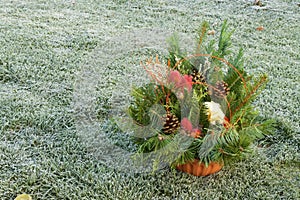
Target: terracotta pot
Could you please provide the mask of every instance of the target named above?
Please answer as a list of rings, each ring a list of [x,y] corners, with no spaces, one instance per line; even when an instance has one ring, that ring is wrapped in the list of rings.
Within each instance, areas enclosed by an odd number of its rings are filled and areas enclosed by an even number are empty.
[[[195,176],[206,176],[217,172],[221,170],[223,166],[223,164],[216,162],[210,162],[210,164],[206,167],[204,163],[200,163],[199,160],[195,159],[196,160],[187,163],[176,166],[177,169],[184,172],[191,174]]]

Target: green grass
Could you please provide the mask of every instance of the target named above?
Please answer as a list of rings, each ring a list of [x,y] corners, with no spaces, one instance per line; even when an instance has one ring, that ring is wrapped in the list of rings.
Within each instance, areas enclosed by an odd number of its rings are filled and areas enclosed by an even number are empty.
[[[300,154],[299,101],[300,47],[299,6],[293,1],[265,1],[266,10],[257,10],[247,1],[167,1],[95,1],[76,0],[74,5],[69,1],[8,1],[0,0],[0,140],[0,199],[14,199],[18,194],[27,193],[35,199],[300,199]],[[270,80],[266,89],[255,103],[265,117],[273,117],[282,123],[275,134],[259,142],[254,155],[245,160],[224,168],[220,173],[207,177],[195,177],[167,169],[160,170],[153,174],[128,166],[128,152],[134,148],[127,135],[109,124],[109,118],[116,115],[126,104],[131,85],[141,85],[145,75],[139,63],[149,55],[166,54],[166,40],[175,30],[179,34],[185,47],[191,49],[190,44],[194,44],[195,30],[206,19],[217,30],[225,19],[229,20],[230,26],[236,30],[233,37],[234,51],[242,45],[248,64],[247,71],[268,73]],[[265,26],[263,31],[255,30],[260,25]]]

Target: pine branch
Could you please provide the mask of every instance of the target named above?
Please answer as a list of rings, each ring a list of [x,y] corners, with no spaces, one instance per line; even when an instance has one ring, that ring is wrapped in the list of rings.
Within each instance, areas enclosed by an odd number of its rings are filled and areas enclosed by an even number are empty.
[[[228,30],[227,20],[225,20],[222,26],[221,31],[219,38],[218,49],[213,55],[218,57],[223,58],[227,55],[231,53],[231,51],[229,49],[232,43],[231,42],[231,36],[235,30],[229,31]]]
[[[199,39],[196,51],[196,53],[200,53],[200,50],[204,39],[205,39],[207,32],[209,28],[209,24],[205,21],[204,21],[201,26],[200,30],[198,32]]]
[[[243,100],[237,107],[233,112],[234,113],[238,110],[240,110],[244,105],[248,103],[250,99],[253,99],[255,94],[260,87],[267,81],[267,76],[265,75],[263,75],[260,79],[258,83],[254,84],[253,88],[252,89]]]
[[[168,46],[169,46],[168,50],[169,52],[174,54],[177,55],[181,55],[182,51],[181,53],[181,49],[179,43],[179,37],[177,33],[174,33],[171,37],[167,39]]]

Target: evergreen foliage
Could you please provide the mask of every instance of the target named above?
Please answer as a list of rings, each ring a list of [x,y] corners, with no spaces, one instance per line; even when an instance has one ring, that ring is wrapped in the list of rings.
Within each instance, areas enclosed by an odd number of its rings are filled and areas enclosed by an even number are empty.
[[[155,104],[160,104],[169,112],[175,115],[181,122],[181,128],[168,135],[161,130],[157,130],[156,134],[150,136],[139,140],[139,155],[148,152],[156,153],[156,157],[155,163],[160,162],[166,162],[173,166],[185,163],[194,159],[198,159],[206,164],[212,161],[227,163],[245,158],[247,154],[251,152],[251,148],[254,141],[261,138],[265,135],[273,132],[273,124],[272,120],[263,121],[258,118],[259,114],[252,105],[252,103],[263,88],[267,81],[267,76],[264,74],[255,77],[247,73],[244,68],[243,50],[241,47],[235,57],[230,48],[232,44],[231,37],[234,31],[229,30],[226,20],[221,28],[218,42],[211,38],[207,43],[209,26],[207,22],[203,22],[198,32],[196,53],[191,55],[183,51],[180,47],[178,36],[176,34],[168,40],[169,44],[169,54],[166,58],[169,71],[176,70],[185,78],[195,75],[195,71],[203,76],[203,81],[194,81],[192,86],[193,90],[189,93],[187,87],[178,95],[178,88],[167,85],[164,81],[160,84],[155,83],[151,83],[139,88],[134,88],[132,94],[134,100],[129,108],[129,113],[135,122],[143,126],[150,124],[149,109]],[[212,121],[210,112],[205,103],[208,102],[214,102],[219,105],[225,116],[222,123],[216,123]],[[226,87],[223,91],[229,91],[220,96],[213,95],[217,87]],[[221,79],[224,84],[220,84]]]

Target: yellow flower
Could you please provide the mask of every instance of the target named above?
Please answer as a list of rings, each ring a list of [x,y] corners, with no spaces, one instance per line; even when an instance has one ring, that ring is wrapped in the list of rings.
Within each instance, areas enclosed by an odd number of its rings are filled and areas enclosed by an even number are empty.
[[[208,108],[207,111],[208,119],[212,125],[215,125],[217,123],[222,124],[224,123],[224,119],[225,115],[221,109],[221,105],[212,101],[210,102],[206,102],[204,103],[207,108]]]
[[[22,195],[18,195],[15,199],[16,200],[32,200],[31,196],[27,194],[20,194]]]

